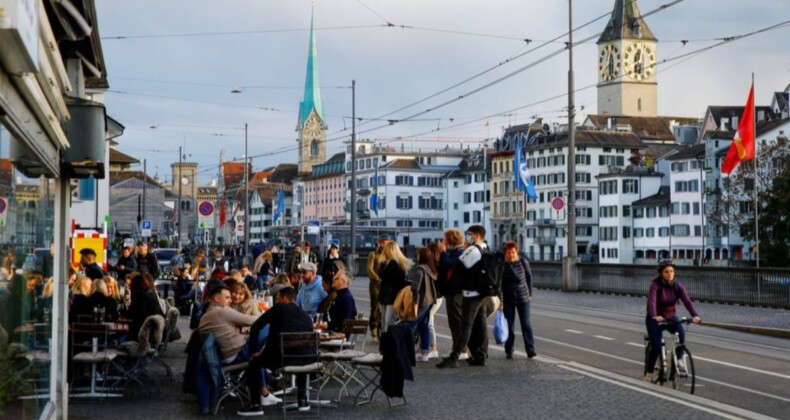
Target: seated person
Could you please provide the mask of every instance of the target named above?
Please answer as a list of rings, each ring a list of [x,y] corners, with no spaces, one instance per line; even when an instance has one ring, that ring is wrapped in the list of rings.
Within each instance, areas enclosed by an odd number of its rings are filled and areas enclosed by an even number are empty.
[[[273,307],[252,324],[250,336],[254,337],[267,327],[270,332],[261,353],[253,353],[250,362],[250,367],[263,367],[273,371],[282,368],[281,339],[281,332],[313,332],[312,320],[305,311],[295,304],[296,298],[296,291],[290,287],[275,286],[271,289],[275,300]],[[296,374],[298,398],[298,411],[308,411],[310,407],[307,401],[307,374]],[[250,395],[256,395],[259,389],[262,396],[266,385],[256,383],[257,376],[248,374],[248,386]],[[248,413],[260,412],[260,407],[253,398],[251,405],[239,411],[238,415],[253,415]]]
[[[260,311],[257,305],[252,298],[252,294],[244,283],[234,283],[229,288],[231,295],[231,300],[232,302],[231,307],[235,310],[246,315],[251,315],[256,317],[260,315]]]
[[[357,311],[354,298],[351,293],[349,287],[351,279],[350,275],[346,272],[341,270],[334,277],[332,283],[332,287],[336,295],[327,312],[328,318],[328,331],[342,332],[344,321],[348,319],[355,319],[357,315]]]
[[[103,311],[104,315],[102,322],[114,321],[118,319],[119,315],[117,301],[112,297],[111,297],[106,283],[104,279],[97,279],[92,282],[91,295],[87,298],[92,308],[92,313],[98,313]]]
[[[182,304],[194,298],[196,294],[194,287],[194,283],[188,274],[189,264],[186,264],[183,270],[177,266],[172,267],[172,280],[174,284],[174,289],[177,303]]]
[[[89,301],[89,297],[92,284],[90,278],[84,276],[78,278],[75,282],[72,291],[73,296],[69,310],[69,323],[72,324],[79,321],[78,317],[85,315],[93,315],[91,303]]]
[[[127,314],[131,321],[129,332],[127,339],[137,341],[140,329],[147,318],[152,315],[159,315],[164,317],[164,313],[160,304],[159,298],[154,289],[153,282],[148,279],[147,274],[135,273],[132,278],[130,284],[131,302]]]
[[[256,317],[242,314],[231,308],[231,293],[225,285],[217,285],[210,289],[209,294],[211,303],[200,320],[199,330],[211,332],[219,346],[223,364],[232,364],[250,361],[252,351],[257,351],[264,340],[268,330],[258,329],[253,335],[251,332],[249,341],[239,330],[243,327],[248,327],[256,321]],[[264,405],[274,405],[282,400],[271,394],[265,384],[264,373],[259,365],[248,370],[248,383],[255,383],[254,392],[250,395],[260,395],[264,397],[258,401],[258,412],[260,410],[260,400]]]
[[[327,294],[322,285],[322,278],[316,274],[317,270],[316,264],[309,262],[304,262],[298,266],[303,285],[298,292],[296,300],[296,305],[304,310],[311,318],[315,319],[320,304],[326,298]]]

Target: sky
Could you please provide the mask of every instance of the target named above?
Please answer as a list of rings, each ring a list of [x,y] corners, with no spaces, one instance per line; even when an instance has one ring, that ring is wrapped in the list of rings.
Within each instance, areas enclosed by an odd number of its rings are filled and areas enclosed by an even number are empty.
[[[476,147],[485,139],[499,136],[504,128],[542,117],[549,122],[566,123],[568,54],[563,50],[568,28],[568,1],[552,0],[317,0],[314,7],[319,77],[328,129],[327,157],[343,150],[343,142],[350,139],[352,107],[351,81],[356,80],[357,137],[400,147],[429,150],[449,144]],[[221,150],[226,160],[244,158],[244,128],[247,123],[248,154],[256,171],[282,163],[296,163],[297,114],[305,80],[311,7],[311,0],[97,0],[98,24],[110,87],[105,98],[108,114],[127,127],[117,149],[147,162],[147,172],[169,180],[171,163],[178,161],[178,147],[183,147],[184,160],[199,163],[200,185],[217,178]],[[659,115],[702,117],[708,105],[744,105],[754,72],[757,105],[769,105],[771,94],[790,85],[790,24],[694,53],[728,39],[763,29],[790,20],[790,1],[696,0],[638,0],[642,14],[670,6],[644,18],[659,42],[657,48]],[[574,69],[577,90],[597,83],[597,35],[605,26],[615,0],[576,0],[573,12],[574,28],[592,22],[574,32]],[[596,112],[596,89],[592,87],[576,92],[577,122]],[[445,90],[488,69],[493,70],[407,109],[400,109]]]

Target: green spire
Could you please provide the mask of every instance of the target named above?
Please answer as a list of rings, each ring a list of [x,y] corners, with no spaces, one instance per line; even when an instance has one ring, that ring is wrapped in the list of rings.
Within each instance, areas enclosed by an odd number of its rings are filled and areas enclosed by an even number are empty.
[[[317,49],[315,40],[313,20],[314,21],[312,7],[311,14],[310,37],[306,76],[304,96],[300,106],[298,127],[302,128],[306,120],[314,109],[321,122],[325,125],[319,83],[317,68]]]

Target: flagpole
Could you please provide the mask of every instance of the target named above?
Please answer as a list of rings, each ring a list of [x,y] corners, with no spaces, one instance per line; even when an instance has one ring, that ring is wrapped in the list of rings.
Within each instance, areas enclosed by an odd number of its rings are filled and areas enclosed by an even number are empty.
[[[757,125],[754,99],[752,101],[752,115],[754,127],[753,137],[754,135],[754,169],[755,173],[754,178],[754,196],[755,218],[755,239],[756,261],[756,267],[760,269],[760,250],[759,219],[758,182],[759,158],[757,136]],[[754,73],[752,73],[752,97],[754,98]]]

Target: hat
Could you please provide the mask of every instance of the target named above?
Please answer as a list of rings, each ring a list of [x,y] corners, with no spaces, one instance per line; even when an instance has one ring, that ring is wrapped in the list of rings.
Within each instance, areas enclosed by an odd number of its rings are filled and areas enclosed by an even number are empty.
[[[81,250],[80,249],[80,254],[83,255],[90,255],[95,256],[97,255],[95,251],[93,249],[89,248],[85,248]]]
[[[313,272],[317,272],[317,268],[315,264],[311,262],[305,262],[298,265],[298,269],[301,271]]]
[[[281,291],[286,288],[291,287],[283,284],[275,284],[269,289],[269,293],[271,296],[275,296]]]

